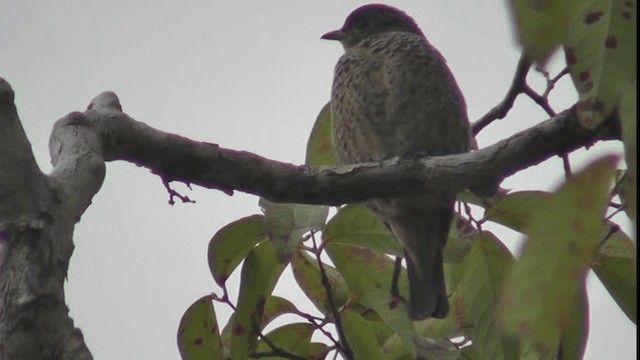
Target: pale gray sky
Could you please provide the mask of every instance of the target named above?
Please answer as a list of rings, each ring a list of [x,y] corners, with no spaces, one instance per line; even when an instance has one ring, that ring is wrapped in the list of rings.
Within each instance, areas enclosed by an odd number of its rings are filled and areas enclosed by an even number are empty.
[[[94,96],[107,89],[117,92],[125,112],[155,128],[292,163],[302,163],[307,137],[319,109],[328,101],[334,64],[343,50],[338,44],[320,40],[320,35],[341,26],[347,14],[363,1],[261,1],[247,2],[139,0],[82,1],[6,0],[0,1],[0,75],[12,84],[21,119],[43,171],[50,170],[47,142],[53,122],[69,112],[83,109]],[[175,334],[182,313],[193,301],[215,289],[207,267],[206,249],[210,236],[230,221],[259,212],[256,197],[239,194],[230,197],[214,191],[196,189],[188,195],[198,203],[167,206],[167,194],[159,179],[144,169],[122,162],[108,164],[106,181],[74,232],[76,247],[71,263],[66,295],[70,309],[96,359],[178,359]],[[466,97],[471,120],[478,118],[501,100],[508,87],[519,55],[509,24],[506,1],[434,1],[389,1],[414,17],[432,43],[445,55]],[[619,310],[595,279],[589,280],[592,325],[586,359],[636,359],[636,327]],[[521,99],[512,115],[482,132],[479,141],[483,147],[546,118],[528,99]],[[561,164],[557,159],[507,179],[504,187],[553,189],[563,178]],[[567,79],[559,85],[553,103],[559,111],[576,100]],[[299,295],[290,276],[275,289],[277,294]],[[520,236],[498,228],[498,236],[509,237],[511,247]],[[619,145],[596,146],[597,153],[619,151]],[[589,156],[571,155],[576,167],[587,163]],[[225,307],[217,307],[219,320],[226,321],[230,313]],[[315,311],[307,303],[302,310]]]

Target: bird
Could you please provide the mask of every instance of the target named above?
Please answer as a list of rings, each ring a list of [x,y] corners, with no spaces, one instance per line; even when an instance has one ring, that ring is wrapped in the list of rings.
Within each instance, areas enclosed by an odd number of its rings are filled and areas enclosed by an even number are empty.
[[[443,56],[427,39],[412,17],[401,10],[385,4],[368,4],[351,11],[340,29],[323,34],[322,39],[339,41],[345,50],[335,66],[330,105],[332,119],[331,134],[335,156],[340,164],[354,164],[366,162],[378,162],[393,158],[410,159],[468,152],[473,142],[464,97]],[[444,190],[423,194],[393,198],[373,198],[365,203],[386,225],[394,237],[403,246],[409,283],[408,315],[413,320],[447,317],[449,307],[443,268],[443,252],[453,217],[456,194]]]

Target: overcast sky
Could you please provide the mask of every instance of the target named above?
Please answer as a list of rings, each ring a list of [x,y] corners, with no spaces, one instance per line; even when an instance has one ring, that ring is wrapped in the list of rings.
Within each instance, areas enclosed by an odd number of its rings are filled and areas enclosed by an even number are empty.
[[[83,111],[91,98],[108,89],[116,92],[127,114],[158,129],[287,162],[302,163],[308,135],[318,111],[329,100],[333,67],[342,50],[339,44],[318,39],[323,33],[340,27],[350,11],[364,2],[354,1],[263,1],[247,2],[139,0],[77,1],[1,0],[0,5],[0,75],[11,83],[21,119],[43,172],[50,170],[47,142],[53,122],[71,111]],[[218,192],[196,188],[187,194],[198,203],[169,206],[167,194],[160,180],[146,170],[124,162],[108,163],[105,183],[75,229],[76,250],[71,260],[67,296],[70,312],[96,359],[178,359],[175,335],[181,315],[192,302],[215,289],[206,263],[206,247],[215,231],[233,220],[259,212],[256,197],[240,194],[230,197]],[[466,98],[471,120],[477,119],[501,100],[508,88],[519,54],[512,35],[505,1],[430,1],[389,1],[413,16],[429,39],[447,59]],[[592,321],[586,359],[636,359],[636,328],[615,305],[594,276],[588,280]],[[526,98],[517,101],[517,109],[505,120],[493,124],[477,138],[483,147],[547,118]],[[563,178],[561,162],[556,159],[507,179],[503,186],[515,189],[555,189]],[[560,111],[576,100],[568,79],[560,83],[552,104]],[[620,151],[620,146],[609,144],[595,146],[588,155],[574,154],[571,162],[579,169],[597,154]],[[297,296],[292,278],[285,277],[275,294]],[[509,239],[509,246],[514,249],[520,236],[497,228],[498,235]],[[230,311],[218,306],[219,320],[226,322]],[[307,303],[302,310],[315,311]],[[556,61],[553,71],[562,68]]]

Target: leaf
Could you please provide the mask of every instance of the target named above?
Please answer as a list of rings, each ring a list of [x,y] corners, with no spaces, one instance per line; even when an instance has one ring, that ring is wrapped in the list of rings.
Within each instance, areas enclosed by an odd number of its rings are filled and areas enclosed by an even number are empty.
[[[308,355],[308,359],[313,360],[323,360],[325,359],[327,355],[332,349],[327,346],[326,344],[317,342],[314,342],[310,343]]]
[[[587,270],[592,261],[599,242],[605,207],[608,200],[609,188],[617,159],[614,155],[597,160],[587,168],[569,179],[555,194],[538,206],[532,214],[531,222],[527,230],[529,237],[523,248],[521,259],[512,269],[506,279],[498,315],[506,332],[522,337],[525,342],[529,341],[540,356],[545,357],[554,352],[570,321],[575,300],[582,289]]]
[[[488,232],[482,232],[477,235],[473,242],[473,247],[461,266],[464,268],[464,273],[452,296],[450,318],[454,319],[465,332],[473,341],[476,354],[480,359],[519,359],[518,343],[502,335],[497,322],[497,311],[499,297],[507,270],[511,265],[513,258],[508,249],[492,234]]]
[[[510,3],[516,28],[518,40],[521,45],[532,60],[544,62],[551,52],[563,43],[566,37],[572,12],[572,1],[562,0],[511,0]]]
[[[620,231],[617,231],[599,248],[593,269],[595,273],[616,302],[632,322],[637,323],[637,258],[636,260],[637,249],[635,244],[627,235]]]
[[[348,308],[344,308],[341,312],[341,319],[347,341],[353,353],[353,358],[356,359],[381,360],[385,359],[381,351],[374,333],[372,330],[370,322],[366,320],[356,312]]]
[[[311,339],[314,329],[313,325],[308,323],[292,323],[277,328],[265,335],[268,340],[280,349],[301,357],[307,358],[310,351],[310,345]],[[271,346],[270,348],[267,343],[261,340],[255,352],[264,353],[272,352]],[[261,356],[260,359],[282,359],[282,356]]]
[[[303,235],[310,231],[318,231],[322,229],[328,215],[329,206],[308,205],[304,204],[274,203],[261,197],[259,204],[265,214],[267,225],[267,232],[277,251],[279,258],[283,261],[288,261],[302,240]]]
[[[271,242],[263,242],[252,250],[245,259],[242,269],[239,295],[236,309],[231,327],[231,352],[234,359],[246,359],[257,345],[257,334],[255,330],[260,327],[265,311],[266,302],[287,262],[280,262],[276,254],[276,250]]]
[[[582,0],[575,2],[574,16],[569,22],[570,26],[565,46],[565,55],[572,79],[580,97],[577,109],[580,122],[588,128],[594,128],[610,115],[619,103],[621,98],[637,79],[637,12],[635,0]]]
[[[211,296],[207,294],[195,302],[186,310],[181,319],[177,336],[178,347],[182,359],[189,360],[209,360],[222,359],[222,345]]]
[[[577,306],[573,307],[573,312],[566,333],[562,339],[562,357],[566,359],[582,359],[584,355],[586,348],[589,330],[589,308],[588,299],[586,291],[586,286],[582,286],[581,291],[578,295],[578,299]]]
[[[461,351],[454,346],[451,342],[445,339],[416,338],[416,340],[418,351],[422,359],[454,360],[460,358]]]
[[[323,242],[328,243],[338,243],[354,245],[367,248],[396,256],[403,256],[402,248],[395,240],[389,231],[379,218],[369,210],[362,204],[351,204],[341,208],[338,212],[327,224],[322,234]]]
[[[330,243],[325,245],[325,249],[331,260],[344,279],[351,293],[357,297],[361,296],[367,291],[373,289],[379,289],[384,290],[390,293],[392,278],[394,267],[394,263],[390,258],[385,255],[366,248],[340,243]],[[399,280],[399,287],[400,293],[404,296],[408,294],[408,280],[405,272],[403,271]]]
[[[337,163],[333,150],[331,130],[331,114],[330,103],[327,103],[321,110],[315,122],[307,144],[306,157],[305,164],[312,166],[330,166],[337,165]]]
[[[549,193],[541,191],[522,191],[510,193],[504,196],[495,204],[486,210],[485,215],[486,220],[492,221],[510,228],[516,231],[522,232],[526,229],[530,222],[532,214],[539,205],[544,202],[550,197]]]
[[[637,232],[637,83],[634,83],[632,87],[624,94],[620,106],[619,111],[622,127],[622,138],[624,143],[625,153],[625,161],[628,169],[625,173],[625,176],[622,181],[620,194],[624,204],[626,213],[631,218]]]
[[[298,249],[293,258],[291,265],[293,273],[297,283],[315,306],[326,316],[333,317],[325,288],[323,284],[320,271],[317,260],[308,255],[308,253],[302,249]],[[344,280],[338,271],[333,267],[327,264],[322,264],[329,282],[334,305],[338,308],[342,307],[346,303],[348,296],[348,290]]]
[[[294,312],[297,310],[294,304],[288,300],[284,298],[277,296],[268,296],[265,306],[264,311],[262,318],[261,327],[263,328],[269,324],[273,320],[281,315]]]
[[[214,279],[220,286],[224,286],[225,282],[238,265],[254,247],[257,243],[264,239],[266,234],[266,225],[264,216],[260,215],[253,215],[233,222],[220,229],[212,238],[209,243],[208,250],[208,261],[210,270]]]
[[[408,316],[407,308],[403,301],[393,296],[390,291],[394,266],[393,261],[384,255],[365,248],[350,245],[335,243],[329,243],[325,248],[332,261],[345,280],[356,301],[374,310],[391,329],[402,338],[408,351],[415,355],[413,344],[414,331],[412,323]],[[408,279],[404,271],[399,279],[399,289],[401,294],[408,294]]]

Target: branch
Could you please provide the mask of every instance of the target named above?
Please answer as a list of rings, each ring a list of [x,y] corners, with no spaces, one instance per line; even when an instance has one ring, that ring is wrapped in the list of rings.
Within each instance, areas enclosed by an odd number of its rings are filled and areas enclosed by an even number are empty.
[[[390,160],[380,163],[372,163],[332,168],[316,168],[294,165],[267,159],[252,153],[221,148],[215,144],[194,141],[154,129],[143,123],[134,120],[122,112],[116,95],[108,91],[96,97],[84,114],[74,113],[55,123],[50,147],[54,166],[67,148],[64,142],[69,132],[76,133],[78,127],[91,128],[100,144],[95,151],[106,161],[125,160],[147,168],[169,181],[179,181],[221,191],[231,195],[236,190],[264,197],[272,201],[333,205],[362,201],[374,197],[394,197],[439,190],[459,191],[479,185],[497,183],[505,177],[555,156],[564,154],[583,146],[589,146],[599,140],[619,139],[619,130],[615,119],[611,119],[595,130],[590,130],[580,126],[573,108],[563,112],[550,119],[488,147],[469,153],[412,160]]]
[[[512,107],[518,95],[523,92],[524,88],[526,85],[526,78],[530,68],[531,63],[523,52],[518,62],[512,83],[504,99],[497,105],[478,120],[472,124],[471,129],[474,136],[478,134],[483,129],[494,121],[500,119],[504,118]]]

